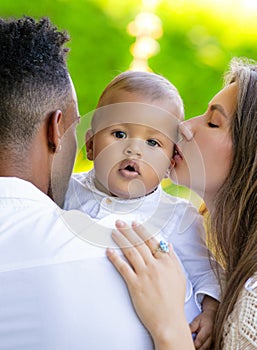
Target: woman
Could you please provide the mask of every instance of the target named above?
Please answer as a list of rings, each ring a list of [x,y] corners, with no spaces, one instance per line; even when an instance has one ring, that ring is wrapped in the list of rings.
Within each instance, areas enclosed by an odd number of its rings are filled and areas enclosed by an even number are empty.
[[[178,183],[189,187],[202,196],[211,215],[211,244],[218,259],[224,266],[226,274],[223,295],[217,315],[214,330],[214,349],[257,349],[257,148],[257,63],[241,59],[233,59],[226,81],[225,87],[210,101],[207,111],[202,115],[182,123],[180,129],[183,139],[179,144],[174,156],[176,165],[171,177],[176,179]],[[126,281],[137,312],[153,337],[156,349],[183,349],[187,350],[194,349],[192,338],[183,312],[183,301],[185,290],[184,279],[172,250],[167,255],[161,251],[153,255],[151,252],[156,251],[158,244],[153,237],[144,244],[123,250],[131,265],[123,261],[112,251],[108,251],[108,256]],[[140,237],[143,241],[147,234],[142,227],[133,225],[133,231],[120,221],[117,226],[121,233],[115,232],[114,238],[120,246],[126,240],[133,242]],[[192,145],[194,150],[199,149],[205,172],[205,181],[197,181],[194,169],[192,179],[190,173],[195,161],[195,151],[192,152]],[[198,175],[203,179],[203,174]]]

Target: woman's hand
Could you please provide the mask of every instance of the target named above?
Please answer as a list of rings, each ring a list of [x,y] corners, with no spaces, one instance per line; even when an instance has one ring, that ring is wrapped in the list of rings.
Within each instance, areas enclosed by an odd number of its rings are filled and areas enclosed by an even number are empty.
[[[149,235],[142,225],[132,224],[132,229],[123,222],[117,221],[116,226],[120,232],[114,231],[112,236],[114,240],[121,248],[129,264],[112,249],[107,249],[107,255],[124,279],[127,285],[135,308],[140,318],[153,337],[155,345],[155,349],[194,349],[192,338],[184,313],[184,306],[186,286],[185,276],[175,255],[170,245],[170,252],[166,253],[156,250],[159,246],[159,242],[154,238],[149,238]]]

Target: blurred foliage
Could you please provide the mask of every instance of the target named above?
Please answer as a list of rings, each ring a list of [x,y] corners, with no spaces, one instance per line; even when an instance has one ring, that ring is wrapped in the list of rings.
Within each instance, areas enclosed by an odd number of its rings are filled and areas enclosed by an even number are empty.
[[[159,40],[160,52],[149,60],[150,67],[155,72],[163,75],[174,83],[179,90],[184,101],[187,118],[202,113],[211,97],[221,88],[223,71],[227,69],[228,63],[233,56],[246,56],[257,60],[257,28],[256,24],[257,12],[257,0],[160,0],[155,12],[162,20],[163,30],[163,35]],[[98,98],[105,85],[116,75],[122,71],[127,70],[132,59],[130,48],[135,39],[127,34],[127,26],[141,10],[141,0],[39,0],[35,1],[27,0],[12,1],[8,0],[0,0],[0,13],[2,17],[29,15],[38,18],[47,15],[61,29],[65,29],[71,34],[70,51],[68,63],[77,91],[81,115],[85,115],[95,107]],[[78,127],[79,147],[82,147],[85,130],[88,126],[89,117]],[[84,159],[84,153],[83,149],[77,157]],[[81,163],[77,162],[75,170],[80,170]],[[88,163],[83,161],[83,166],[90,167]]]

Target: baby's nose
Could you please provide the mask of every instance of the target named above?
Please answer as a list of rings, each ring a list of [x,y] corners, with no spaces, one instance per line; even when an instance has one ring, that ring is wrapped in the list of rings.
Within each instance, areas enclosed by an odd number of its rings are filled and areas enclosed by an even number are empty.
[[[142,150],[140,146],[136,143],[130,143],[130,144],[126,146],[124,151],[125,155],[130,156],[134,156],[141,157],[142,155]]]

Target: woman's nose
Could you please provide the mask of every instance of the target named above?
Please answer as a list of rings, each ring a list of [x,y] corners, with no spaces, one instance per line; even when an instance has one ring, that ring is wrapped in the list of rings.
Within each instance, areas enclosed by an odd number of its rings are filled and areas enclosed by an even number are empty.
[[[179,124],[179,133],[182,137],[182,138],[187,140],[188,141],[192,140],[194,135],[193,132],[192,126],[190,122],[191,121],[184,121]]]

